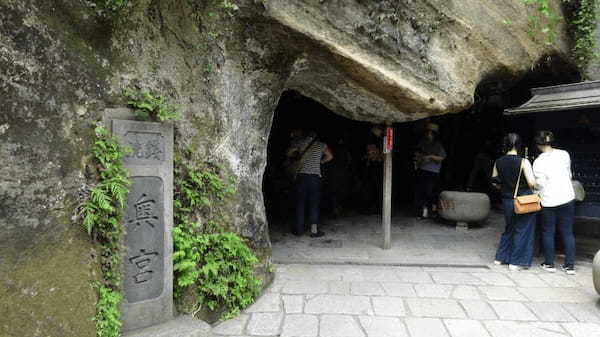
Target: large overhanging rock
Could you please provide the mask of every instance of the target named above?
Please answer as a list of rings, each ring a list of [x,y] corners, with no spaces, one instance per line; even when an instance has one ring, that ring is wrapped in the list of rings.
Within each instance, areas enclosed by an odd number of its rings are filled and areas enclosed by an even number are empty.
[[[559,24],[556,42],[549,46],[529,35],[529,11],[520,0],[398,0],[393,2],[382,0],[265,0],[229,0],[239,6],[239,11],[227,12],[222,1],[188,0],[134,0],[121,14],[100,18],[92,1],[56,0],[1,0],[0,9],[0,183],[0,336],[94,336],[95,291],[91,282],[98,279],[97,246],[84,234],[77,217],[77,206],[96,181],[92,157],[93,123],[106,117],[105,112],[128,105],[121,92],[123,88],[137,86],[165,96],[178,107],[182,117],[176,122],[176,150],[190,149],[195,162],[217,164],[235,178],[237,195],[225,203],[228,228],[242,234],[261,257],[262,270],[268,270],[270,244],[262,194],[262,181],[267,158],[267,145],[274,111],[282,91],[294,88],[328,106],[332,111],[354,119],[377,122],[410,120],[462,110],[473,102],[473,93],[482,79],[517,78],[547,54],[565,59],[564,27]],[[501,23],[506,19],[513,21],[511,25]],[[14,324],[24,320],[30,324]]]
[[[541,32],[531,31],[530,20],[536,13],[520,0],[482,1],[446,0],[442,1],[384,0],[268,0],[266,4],[267,14],[282,24],[301,34],[310,42],[287,45],[299,54],[287,86],[296,89],[326,105],[331,109],[352,119],[374,121],[406,121],[439,114],[461,111],[472,104],[475,89],[482,79],[489,76],[514,77],[528,70],[540,59],[549,55],[563,57],[568,49],[564,25],[558,25],[555,42],[549,45]],[[560,0],[552,2],[556,11],[560,14]]]

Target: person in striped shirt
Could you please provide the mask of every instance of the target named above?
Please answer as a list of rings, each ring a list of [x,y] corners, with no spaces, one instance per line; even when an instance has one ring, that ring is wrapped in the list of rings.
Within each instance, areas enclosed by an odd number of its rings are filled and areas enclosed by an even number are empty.
[[[319,140],[315,132],[308,132],[297,138],[293,141],[286,154],[288,157],[300,156],[301,165],[295,180],[296,207],[295,214],[295,223],[292,232],[294,235],[299,236],[303,234],[305,226],[305,214],[308,210],[308,219],[311,226],[311,237],[320,237],[325,234],[318,229],[322,183],[322,177],[321,164],[331,161],[333,158],[333,154],[327,145],[323,142]]]

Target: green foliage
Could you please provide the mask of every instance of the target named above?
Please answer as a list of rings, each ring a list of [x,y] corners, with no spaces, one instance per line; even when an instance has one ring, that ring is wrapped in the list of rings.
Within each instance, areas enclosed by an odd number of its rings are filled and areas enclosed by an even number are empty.
[[[223,202],[228,197],[233,196],[235,190],[231,184],[226,184],[219,174],[218,166],[208,165],[202,170],[185,163],[182,158],[177,158],[175,162],[174,214],[176,226],[173,230],[174,244],[174,264],[175,282],[174,291],[177,298],[186,287],[195,283],[199,274],[198,264],[199,258],[197,250],[197,236],[203,233],[219,231],[219,227],[215,224],[222,220],[218,213],[218,204]],[[204,225],[200,225],[196,220],[202,216]]]
[[[599,0],[562,0],[568,10],[572,13],[567,21],[570,27],[570,31],[574,41],[574,45],[572,51],[572,55],[581,74],[585,77],[587,69],[590,64],[598,59],[596,40],[595,34]],[[555,42],[557,22],[561,19],[554,12],[550,6],[550,0],[521,0],[526,4],[536,9],[536,14],[530,17],[530,33],[536,36],[541,34],[545,43],[552,44]],[[511,24],[510,20],[505,20],[505,24]]]
[[[120,312],[118,306],[123,296],[118,292],[111,289],[105,286],[98,286],[98,300],[96,306],[96,317],[93,319],[96,321],[97,337],[116,337],[120,336],[120,329],[121,325],[120,316]]]
[[[219,205],[228,197],[233,196],[235,190],[232,184],[226,184],[219,174],[218,166],[207,165],[203,170],[184,163],[180,157],[175,162],[174,216],[176,225],[173,231],[174,241],[174,252],[175,292],[176,298],[188,286],[194,283],[199,275],[198,264],[199,258],[196,245],[197,236],[204,233],[217,232],[221,228],[216,224],[223,221],[219,213]],[[196,221],[199,217],[203,219],[203,226]]]
[[[126,149],[120,145],[116,138],[110,136],[105,128],[99,126],[95,128],[96,138],[93,149],[99,172],[99,182],[92,189],[87,200],[82,203],[79,208],[80,215],[84,229],[100,243],[100,262],[103,279],[102,285],[98,286],[98,300],[96,304],[96,328],[98,337],[118,336],[120,329],[118,306],[121,296],[119,290],[121,282],[120,261],[121,252],[120,239],[123,231],[120,221],[127,196],[129,183],[127,170],[123,167],[123,158],[126,153]]]
[[[580,72],[585,77],[588,66],[592,63],[597,61],[598,58],[596,36],[596,24],[599,4],[599,0],[578,0],[575,4],[575,0],[564,0],[571,9],[572,17],[569,23],[574,40],[574,45],[572,50],[573,56]]]
[[[180,224],[174,227],[172,231],[174,247],[173,259],[174,281],[174,294],[175,298],[179,298],[187,287],[196,283],[200,272],[197,264],[200,259],[197,241],[200,234],[197,231],[199,227],[195,224]]]
[[[530,34],[534,36],[541,34],[542,36],[542,40],[547,44],[554,44],[556,37],[556,28],[560,18],[552,9],[550,5],[550,0],[521,0],[527,5],[535,9],[535,14],[529,17]]]
[[[259,291],[261,282],[254,276],[253,267],[258,261],[252,252],[235,233],[198,234],[187,232],[180,226],[174,230],[174,241],[177,247],[179,243],[184,243],[186,249],[176,251],[175,256],[174,269],[178,277],[176,286],[179,288],[195,284],[197,294],[201,303],[205,304],[209,309],[214,310],[219,306],[223,306],[225,310],[222,315],[222,319],[229,319],[239,314],[240,310],[251,304]],[[186,258],[182,258],[182,253],[186,254]],[[193,262],[190,258],[196,258]]]
[[[218,233],[216,234],[207,234],[199,237],[197,244],[200,257],[199,263],[201,267],[198,282],[198,293],[211,310],[215,309],[217,305],[224,304],[226,310],[223,316],[224,320],[239,315],[240,310],[251,304],[258,293],[261,282],[254,277],[253,267],[258,261],[251,251],[235,233]]]
[[[129,182],[127,178],[127,172],[123,166],[122,159],[125,154],[125,150],[118,142],[115,138],[109,136],[107,130],[101,127],[97,127],[96,130],[97,139],[94,144],[93,151],[95,157],[98,162],[100,171],[100,181],[91,191],[90,198],[80,206],[80,214],[83,220],[82,223],[87,233],[91,235],[93,230],[104,233],[110,233],[114,232],[115,228],[114,220],[120,216],[119,210],[123,208],[128,191],[127,186]]]
[[[232,181],[221,177],[221,169],[215,165],[207,164],[201,169],[184,163],[179,157],[175,163],[175,180],[174,203],[175,227],[173,231],[174,253],[174,296],[178,299],[188,287],[193,287],[200,303],[215,311],[219,305],[225,309],[222,318],[227,319],[235,316],[242,309],[252,303],[259,290],[260,282],[253,274],[253,266],[258,260],[237,234],[222,232],[224,218],[220,206],[236,193]],[[200,217],[201,222],[196,221]]]
[[[230,0],[222,0],[222,8],[227,12],[229,16],[233,16],[236,11],[239,11],[239,7],[234,3]]]
[[[221,178],[221,169],[217,166],[207,163],[203,169],[197,168],[185,163],[180,159],[175,160],[175,184],[174,199],[175,219],[176,223],[190,223],[196,221],[191,217],[198,214],[204,218],[205,226],[204,231],[210,231],[209,224],[222,222],[222,214],[219,207],[227,198],[232,197],[235,193],[235,189],[232,180],[228,181]]]
[[[137,117],[143,120],[162,121],[174,120],[178,118],[178,113],[176,107],[168,103],[167,99],[164,96],[158,95],[147,90],[137,91],[139,90],[125,89],[124,94],[128,99],[128,104],[134,108],[135,108],[135,113]]]

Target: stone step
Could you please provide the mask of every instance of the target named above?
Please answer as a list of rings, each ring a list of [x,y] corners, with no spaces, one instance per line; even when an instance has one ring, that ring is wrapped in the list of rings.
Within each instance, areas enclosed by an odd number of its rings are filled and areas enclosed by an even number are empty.
[[[208,337],[210,334],[211,326],[207,323],[189,316],[181,316],[162,324],[128,332],[123,334],[122,337]]]

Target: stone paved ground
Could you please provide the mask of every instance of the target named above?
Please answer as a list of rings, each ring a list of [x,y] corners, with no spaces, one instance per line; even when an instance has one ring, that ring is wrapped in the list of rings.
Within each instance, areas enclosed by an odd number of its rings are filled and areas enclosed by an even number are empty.
[[[288,233],[289,223],[279,223],[271,224],[271,240],[273,244],[273,261],[280,263],[344,263],[348,262],[363,264],[418,264],[485,265],[493,259],[498,240],[505,226],[502,214],[495,210],[484,223],[471,227],[468,231],[458,230],[452,224],[429,221],[419,221],[405,213],[398,212],[392,217],[391,230],[391,240],[392,246],[390,250],[382,250],[381,220],[379,216],[354,215],[325,219],[322,229],[326,232],[326,236],[316,240],[307,236],[297,237]],[[591,257],[600,247],[600,240],[578,236],[576,240],[578,255],[591,261]]]
[[[483,268],[398,267],[388,266],[328,265],[307,265],[303,264],[277,265],[275,281],[259,299],[239,317],[216,326],[212,332],[214,336],[232,336],[381,337],[391,336],[432,337],[533,337],[558,336],[591,337],[600,336],[600,301],[593,288],[590,263],[580,263],[577,276],[568,276],[561,272],[551,274],[536,268],[527,271],[509,272],[505,266],[489,265]]]
[[[454,226],[427,221],[420,221],[400,213],[392,218],[391,235],[392,246],[390,250],[381,250],[382,240],[380,216],[354,215],[325,220],[322,228],[328,235],[318,240],[305,236],[298,238],[288,233],[286,229],[290,224],[272,224],[271,237],[273,245],[273,260],[280,263],[299,262],[346,262],[365,263],[468,264],[487,264],[493,256],[493,248],[504,226],[502,217],[495,213],[484,225],[468,231],[457,231]]]
[[[526,271],[509,273],[506,266],[496,266],[490,263],[503,225],[501,214],[494,213],[482,227],[464,232],[447,225],[417,221],[401,216],[394,217],[392,223],[392,250],[380,250],[381,234],[378,217],[356,216],[327,221],[323,229],[328,233],[326,237],[318,239],[292,237],[283,231],[272,231],[273,258],[277,263],[275,281],[257,302],[236,319],[225,322],[213,328],[213,336],[245,336],[382,337],[390,336],[413,337],[544,337],[549,336],[600,337],[600,297],[595,293],[592,282],[590,257],[580,256],[577,262],[578,274],[570,277],[561,272],[549,274],[536,267]],[[594,240],[590,246],[600,248],[599,240]],[[537,257],[535,265],[541,262]]]

